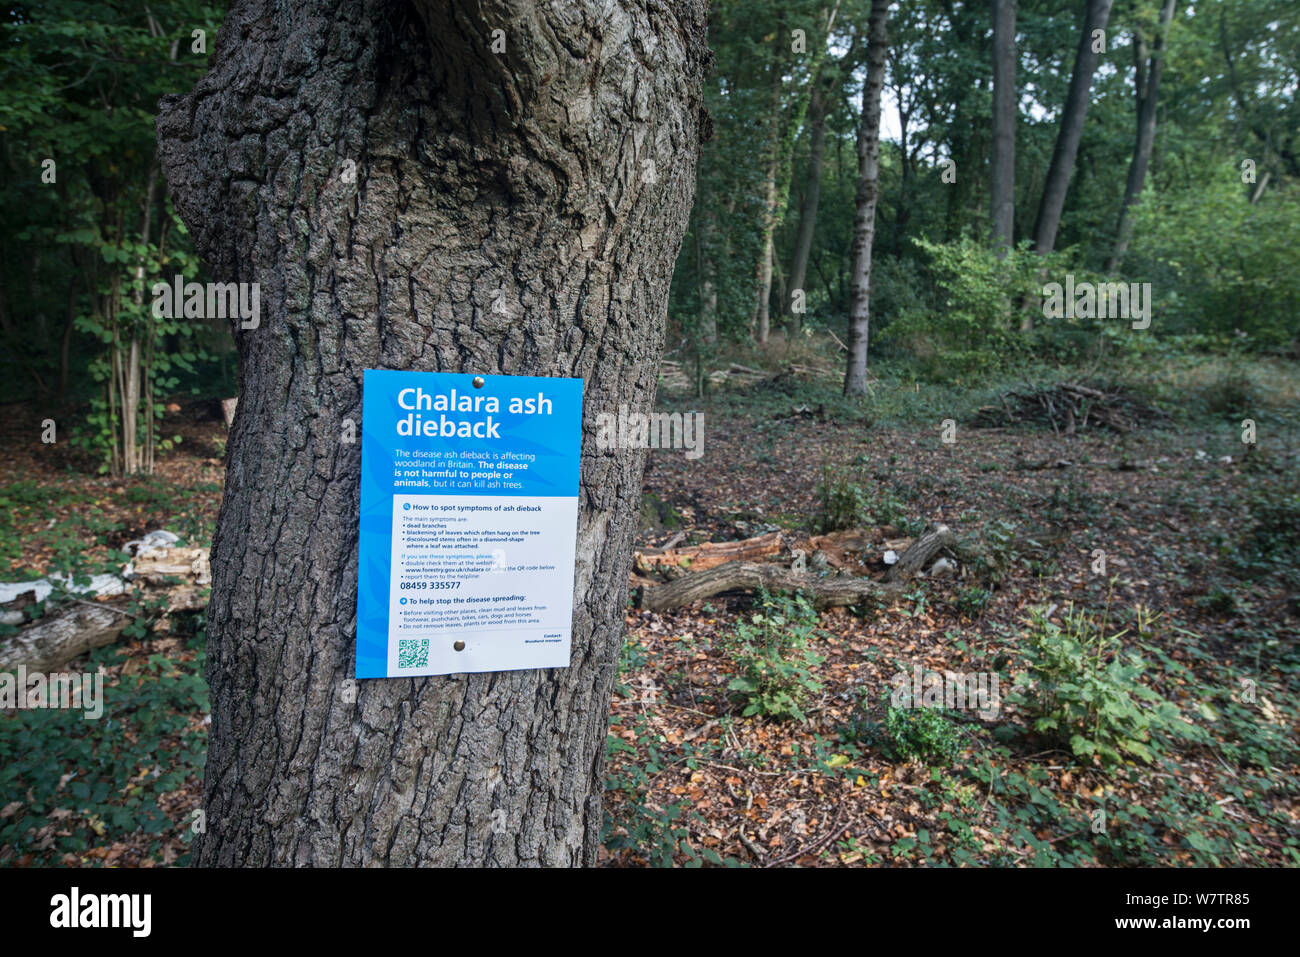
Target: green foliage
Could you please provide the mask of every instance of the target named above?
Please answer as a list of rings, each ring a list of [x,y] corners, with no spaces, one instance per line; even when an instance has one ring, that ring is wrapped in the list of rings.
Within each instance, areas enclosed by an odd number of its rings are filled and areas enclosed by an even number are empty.
[[[0,368],[7,372],[2,388],[12,391],[26,386],[44,401],[91,398],[93,407],[74,437],[117,471],[150,470],[154,450],[163,451],[177,439],[153,436],[165,392],[176,389],[183,376],[196,377],[195,361],[206,359],[202,342],[230,348],[229,335],[199,323],[157,319],[151,315],[151,285],[180,273],[191,278],[198,271],[185,230],[171,213],[156,158],[155,108],[161,96],[189,89],[207,66],[205,54],[193,51],[192,30],[206,30],[208,48],[214,43],[223,9],[199,0],[183,0],[151,8],[81,0],[54,0],[15,8],[0,26],[0,152],[10,173],[0,191],[0,215],[7,226],[0,236],[0,256],[13,267],[0,277]],[[138,429],[142,462],[121,462],[124,424]]]
[[[1095,522],[1100,513],[1100,504],[1084,482],[1072,476],[1067,481],[1054,483],[1050,494],[1045,505],[1045,514],[1049,521],[1058,524],[1076,523],[1081,524],[1089,524]]]
[[[1026,250],[1014,250],[1001,260],[986,244],[965,238],[952,243],[937,243],[918,238],[914,244],[929,260],[929,272],[937,289],[932,308],[918,302],[895,318],[881,334],[882,346],[910,354],[921,377],[931,381],[977,381],[1010,366],[1028,355],[1028,339],[1020,332],[1022,303],[1032,300],[1043,260]]]
[[[1090,761],[1094,756],[1107,766],[1132,758],[1152,762],[1161,739],[1190,736],[1177,707],[1139,681],[1147,665],[1138,653],[1125,650],[1120,640],[1129,630],[1109,634],[1105,617],[1099,619],[1070,606],[1060,627],[1038,611],[1033,612],[1029,628],[1022,635],[1021,647],[1028,669],[1016,682],[1024,692],[1022,703],[1032,720],[1033,729],[1053,741],[1068,747],[1077,757]],[[1149,623],[1141,618],[1137,628],[1140,634]]]
[[[961,587],[957,592],[953,602],[954,608],[962,615],[971,619],[979,617],[987,607],[991,600],[993,594],[991,590],[975,585]]]
[[[819,634],[817,613],[804,596],[789,597],[761,592],[749,620],[738,620],[734,633],[726,641],[726,649],[737,666],[738,675],[727,685],[744,703],[743,716],[757,715],[774,719],[805,721],[804,707],[811,696],[822,689],[812,670],[825,659],[807,647]]]
[[[1005,579],[1021,556],[1017,536],[1017,524],[1002,520],[993,520],[985,524],[978,533],[966,536],[961,543],[960,551],[977,580],[987,585],[994,585]]]
[[[1259,390],[1248,370],[1239,362],[1233,363],[1218,376],[1205,384],[1201,390],[1201,397],[1207,412],[1214,416],[1238,417],[1247,415],[1251,410],[1258,408],[1259,400]]]
[[[671,530],[679,528],[682,524],[682,517],[675,507],[654,492],[644,492],[642,499],[642,505],[640,515],[641,528],[651,530]]]
[[[1231,590],[1220,587],[1215,587],[1199,600],[1198,604],[1210,614],[1215,616],[1226,617],[1232,615],[1237,609],[1237,598]]]
[[[961,751],[961,733],[959,728],[942,708],[915,706],[902,708],[887,703],[883,724],[875,734],[887,757],[897,761],[918,761],[928,764],[951,764]]]
[[[181,317],[170,318],[154,315],[151,287],[158,276],[193,278],[198,274],[198,259],[181,251],[167,252],[156,243],[129,242],[124,245],[96,236],[92,242],[111,269],[102,281],[101,295],[117,307],[88,312],[76,318],[75,327],[108,347],[88,365],[90,376],[103,388],[93,399],[83,427],[73,430],[72,443],[99,456],[101,472],[138,471],[123,460],[126,419],[133,419],[132,428],[143,454],[140,471],[151,471],[153,449],[165,453],[180,441],[181,436],[157,436],[157,427],[165,412],[163,397],[175,391],[179,383],[178,372],[195,372],[195,362],[209,358],[203,348],[194,346],[197,326]],[[131,373],[133,356],[138,356],[141,396],[134,408],[123,399],[123,384]],[[169,207],[175,233],[184,235],[184,225]]]
[[[674,867],[679,856],[684,854],[698,862],[699,856],[689,841],[689,824],[699,820],[698,812],[691,811],[685,802],[674,802],[662,807],[645,801],[645,792],[655,777],[663,770],[664,762],[657,734],[648,728],[645,716],[639,716],[632,722],[637,731],[637,746],[633,746],[614,734],[608,734],[606,740],[606,790],[622,796],[603,820],[603,845],[612,852],[630,850],[643,857],[650,866]],[[640,760],[639,747],[647,752],[644,760]],[[625,752],[630,759],[619,760]]]
[[[17,530],[20,520],[25,523],[37,515],[44,517],[52,513],[49,504],[49,492],[33,482],[19,481],[0,487],[0,568],[8,569],[11,563],[17,560],[22,552],[22,541]]]
[[[602,824],[602,844],[612,853],[626,852],[654,867],[671,867],[683,862],[688,866],[717,865],[736,866],[736,860],[722,857],[709,848],[696,848],[690,838],[691,828],[703,825],[703,817],[684,801],[659,805],[646,798],[653,783],[669,765],[679,762],[693,770],[712,746],[705,742],[698,745],[682,743],[682,754],[674,759],[665,754],[663,739],[646,714],[638,712],[624,722],[626,729],[631,731],[631,743],[612,731],[606,737],[605,813]],[[626,641],[620,655],[616,692],[625,699],[634,700],[638,690],[627,678],[650,663],[641,645]]]
[[[1253,205],[1251,184],[1243,184],[1240,160],[1234,159],[1214,168],[1198,169],[1176,187],[1160,191],[1149,190],[1140,206],[1132,267],[1148,270],[1156,292],[1167,307],[1170,332],[1231,333],[1238,330],[1249,335],[1255,348],[1276,351],[1291,347],[1300,331],[1295,318],[1300,312],[1300,251],[1293,239],[1300,218],[1300,190],[1293,184],[1273,182]]]
[[[1248,503],[1252,523],[1243,538],[1234,558],[1237,567],[1245,571],[1282,569],[1293,574],[1300,567],[1300,484],[1292,478],[1278,485],[1265,485],[1251,495]]]
[[[879,483],[872,483],[864,474],[824,467],[822,481],[818,488],[818,511],[813,522],[813,531],[821,533],[864,527],[878,527],[882,525],[897,525],[906,515],[906,507],[893,491]]]
[[[160,655],[150,656],[140,670],[103,686],[103,717],[89,721],[76,709],[20,709],[0,718],[0,807],[13,809],[0,818],[0,861],[29,854],[45,865],[59,864],[64,853],[80,854],[120,835],[143,832],[155,862],[162,840],[180,834],[186,842],[190,841],[189,818],[175,821],[159,807],[165,796],[202,777],[207,742],[205,730],[192,717],[209,711],[201,630],[195,638],[196,656],[189,662],[174,662]],[[112,660],[113,648],[95,652],[85,670],[90,672]]]

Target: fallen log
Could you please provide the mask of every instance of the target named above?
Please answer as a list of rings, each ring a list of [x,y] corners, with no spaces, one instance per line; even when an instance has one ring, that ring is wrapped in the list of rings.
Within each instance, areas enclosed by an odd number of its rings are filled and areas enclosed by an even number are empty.
[[[68,599],[66,605],[36,620],[7,638],[0,639],[0,672],[13,672],[20,664],[32,672],[56,671],[70,661],[95,649],[115,642],[135,616],[127,611],[125,598],[109,603],[75,599]],[[207,606],[207,586],[183,585],[161,593],[167,598],[166,614],[199,610]],[[154,593],[146,591],[146,600]]]
[[[640,607],[652,611],[661,611],[686,605],[730,591],[798,591],[810,596],[817,609],[842,606],[889,597],[892,587],[867,578],[835,577],[823,578],[790,570],[779,565],[742,562],[730,562],[705,571],[687,575],[672,582],[642,591]]]
[[[0,642],[0,672],[14,672],[21,665],[34,672],[55,671],[74,658],[115,641],[133,617],[119,605],[77,600],[64,609],[44,617]]]
[[[794,547],[798,547],[810,555],[821,553],[828,565],[837,569],[846,571],[861,570],[864,563],[861,556],[874,549],[879,531],[874,535],[862,529],[852,529],[809,537],[793,543]]]
[[[123,598],[112,602],[92,601],[74,597],[65,600],[62,606],[35,620],[7,638],[0,639],[0,671],[12,671],[21,665],[33,672],[47,672],[57,670],[70,661],[95,649],[116,642],[134,616],[126,610],[127,599]],[[141,548],[133,564],[132,578],[145,585],[145,601],[161,594],[167,600],[164,615],[201,609],[206,606],[211,578],[208,548]],[[177,578],[183,579],[180,584],[171,584]]]
[[[689,574],[667,584],[641,590],[640,607],[653,612],[686,605],[730,591],[756,591],[760,589],[803,592],[811,598],[815,607],[819,609],[857,604],[868,600],[883,601],[891,599],[898,593],[900,584],[921,569],[942,549],[953,544],[952,532],[941,524],[915,540],[891,568],[883,581],[852,577],[820,577],[799,572],[778,565],[732,561],[707,570]]]
[[[743,560],[753,560],[780,553],[784,546],[780,532],[773,532],[765,535],[733,542],[704,543],[700,545],[669,549],[664,551],[642,550],[635,551],[634,562],[639,573],[648,573],[658,566],[680,566],[685,562],[693,571],[703,571],[728,562]]]
[[[902,581],[914,575],[927,566],[940,550],[953,547],[955,539],[948,526],[940,524],[914,540],[900,556],[897,562],[890,566],[885,575],[885,582]]]
[[[134,577],[150,584],[163,584],[166,579],[177,577],[187,579],[198,585],[210,584],[211,572],[209,560],[209,549],[205,547],[173,547],[164,549],[155,549],[144,552],[137,556],[133,564]]]

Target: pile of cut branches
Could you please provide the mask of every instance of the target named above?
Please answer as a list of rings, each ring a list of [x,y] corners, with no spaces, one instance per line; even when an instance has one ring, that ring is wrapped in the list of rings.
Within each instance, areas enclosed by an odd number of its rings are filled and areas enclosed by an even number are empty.
[[[996,427],[1012,425],[1049,425],[1057,435],[1071,435],[1089,428],[1110,430],[1119,433],[1129,433],[1144,425],[1168,421],[1169,415],[1125,389],[1114,387],[1108,388],[1069,382],[1062,382],[1047,386],[1028,385],[1024,388],[1007,391],[998,396],[998,403],[981,407],[974,415],[972,424],[979,427]]]

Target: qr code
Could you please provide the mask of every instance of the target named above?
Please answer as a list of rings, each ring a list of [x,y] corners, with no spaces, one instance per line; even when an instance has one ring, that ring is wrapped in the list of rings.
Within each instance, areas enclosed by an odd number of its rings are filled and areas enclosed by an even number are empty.
[[[426,639],[398,640],[398,657],[397,668],[404,669],[426,667],[428,664],[430,640]]]

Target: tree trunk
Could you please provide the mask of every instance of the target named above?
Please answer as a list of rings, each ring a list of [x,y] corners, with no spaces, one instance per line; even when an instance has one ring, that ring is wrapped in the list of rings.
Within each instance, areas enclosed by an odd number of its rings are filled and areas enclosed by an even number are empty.
[[[896,100],[899,104],[900,138],[899,156],[900,160],[900,184],[895,204],[895,212],[892,231],[892,244],[895,249],[901,248],[904,234],[910,221],[912,208],[913,186],[916,173],[916,154],[917,144],[909,145],[909,137],[911,108],[903,108],[905,90],[901,85],[895,90]]]
[[[1135,82],[1137,123],[1135,142],[1117,225],[1115,244],[1106,265],[1107,273],[1115,272],[1127,251],[1132,231],[1132,210],[1142,191],[1155,137],[1159,86],[1163,69],[1166,38],[1176,9],[1176,0],[1165,0],[1144,80],[1143,62],[1145,58],[1143,46],[1135,41]]]
[[[944,241],[951,242],[960,238],[973,206],[978,207],[978,202],[972,202],[974,187],[980,178],[975,175],[975,170],[982,168],[985,156],[984,129],[981,101],[985,76],[977,67],[990,53],[983,13],[972,4],[957,4],[952,0],[944,0],[942,7],[950,25],[950,41],[953,50],[970,51],[972,66],[957,65],[943,85],[943,94],[950,98],[952,110],[949,126],[949,156],[955,164],[956,180],[943,189],[946,202],[943,231]]]
[[[773,274],[774,242],[774,227],[771,232],[764,226],[763,253],[760,262],[756,282],[755,309],[751,324],[755,342],[760,345],[764,345],[768,342],[771,327],[770,312],[770,303]],[[769,208],[775,204],[775,182],[770,181],[768,191]]]
[[[645,453],[602,451],[585,428],[580,484],[571,668],[354,682],[360,446],[340,439],[360,417],[363,368],[583,377],[587,417],[622,406],[645,413],[653,398],[670,278],[690,210],[702,112],[701,82],[707,54],[704,3],[607,5],[591,0],[539,8],[522,0],[492,4],[310,0],[287,6],[267,0],[235,0],[216,43],[210,71],[189,96],[164,98],[158,121],[160,152],[177,205],[217,281],[261,282],[261,325],[237,332],[242,390],[229,445],[227,484],[214,543],[208,647],[213,714],[204,792],[207,831],[194,842],[198,865],[576,865],[593,863],[599,843],[604,746]]]
[[[788,293],[783,299],[783,307],[786,314],[790,337],[799,331],[802,315],[794,311],[792,297],[802,292],[806,310],[806,286],[807,270],[814,234],[819,201],[821,177],[824,155],[826,116],[827,111],[819,89],[814,86],[809,107],[810,150],[806,184],[801,206],[797,236],[787,285]]]
[[[1113,0],[1088,0],[1078,51],[1054,150],[1042,194],[1034,230],[1035,251],[1042,255],[1053,250],[1090,100],[1091,82],[1096,69],[1099,53],[1094,52],[1093,30],[1105,30]]]
[[[1016,0],[993,0],[993,75],[991,179],[990,200],[993,245],[1004,252],[1014,244],[1015,127],[1018,108],[1016,90]]]
[[[755,283],[750,325],[751,338],[759,345],[766,344],[770,330],[770,299],[774,237],[777,224],[778,179],[780,171],[781,148],[784,131],[784,113],[781,98],[784,61],[774,56],[769,104],[769,116],[760,223],[760,240],[759,257],[755,267]],[[778,37],[784,30],[778,28]]]
[[[70,280],[68,289],[65,318],[65,324],[60,346],[57,402],[61,408],[66,402],[70,371],[71,345],[76,323],[79,285],[78,279],[74,272]]]
[[[858,132],[858,153],[859,163],[852,257],[851,291],[847,362],[844,390],[845,395],[865,395],[867,391],[867,369],[871,259],[878,188],[881,95],[887,46],[887,26],[888,0],[873,0],[868,27],[867,76],[863,94],[862,122]]]
[[[840,0],[834,1],[822,11],[821,31],[803,84],[794,93],[788,112],[781,106],[781,60],[777,61],[778,75],[773,87],[772,109],[773,125],[772,152],[766,178],[762,244],[765,251],[760,261],[753,324],[759,344],[766,344],[770,330],[770,306],[773,271],[780,268],[776,265],[775,232],[784,220],[791,186],[794,145],[799,132],[804,124],[810,101],[817,86],[827,50],[827,44],[837,16]],[[777,37],[785,34],[784,21],[778,21]],[[780,310],[784,313],[786,306],[785,297],[782,293]]]
[[[713,240],[711,214],[707,207],[702,210],[697,204],[697,224],[695,232],[699,306],[698,315],[697,346],[711,347],[717,342],[717,314],[718,300],[716,280],[716,265],[713,255]],[[704,196],[697,196],[697,201],[703,202]]]

